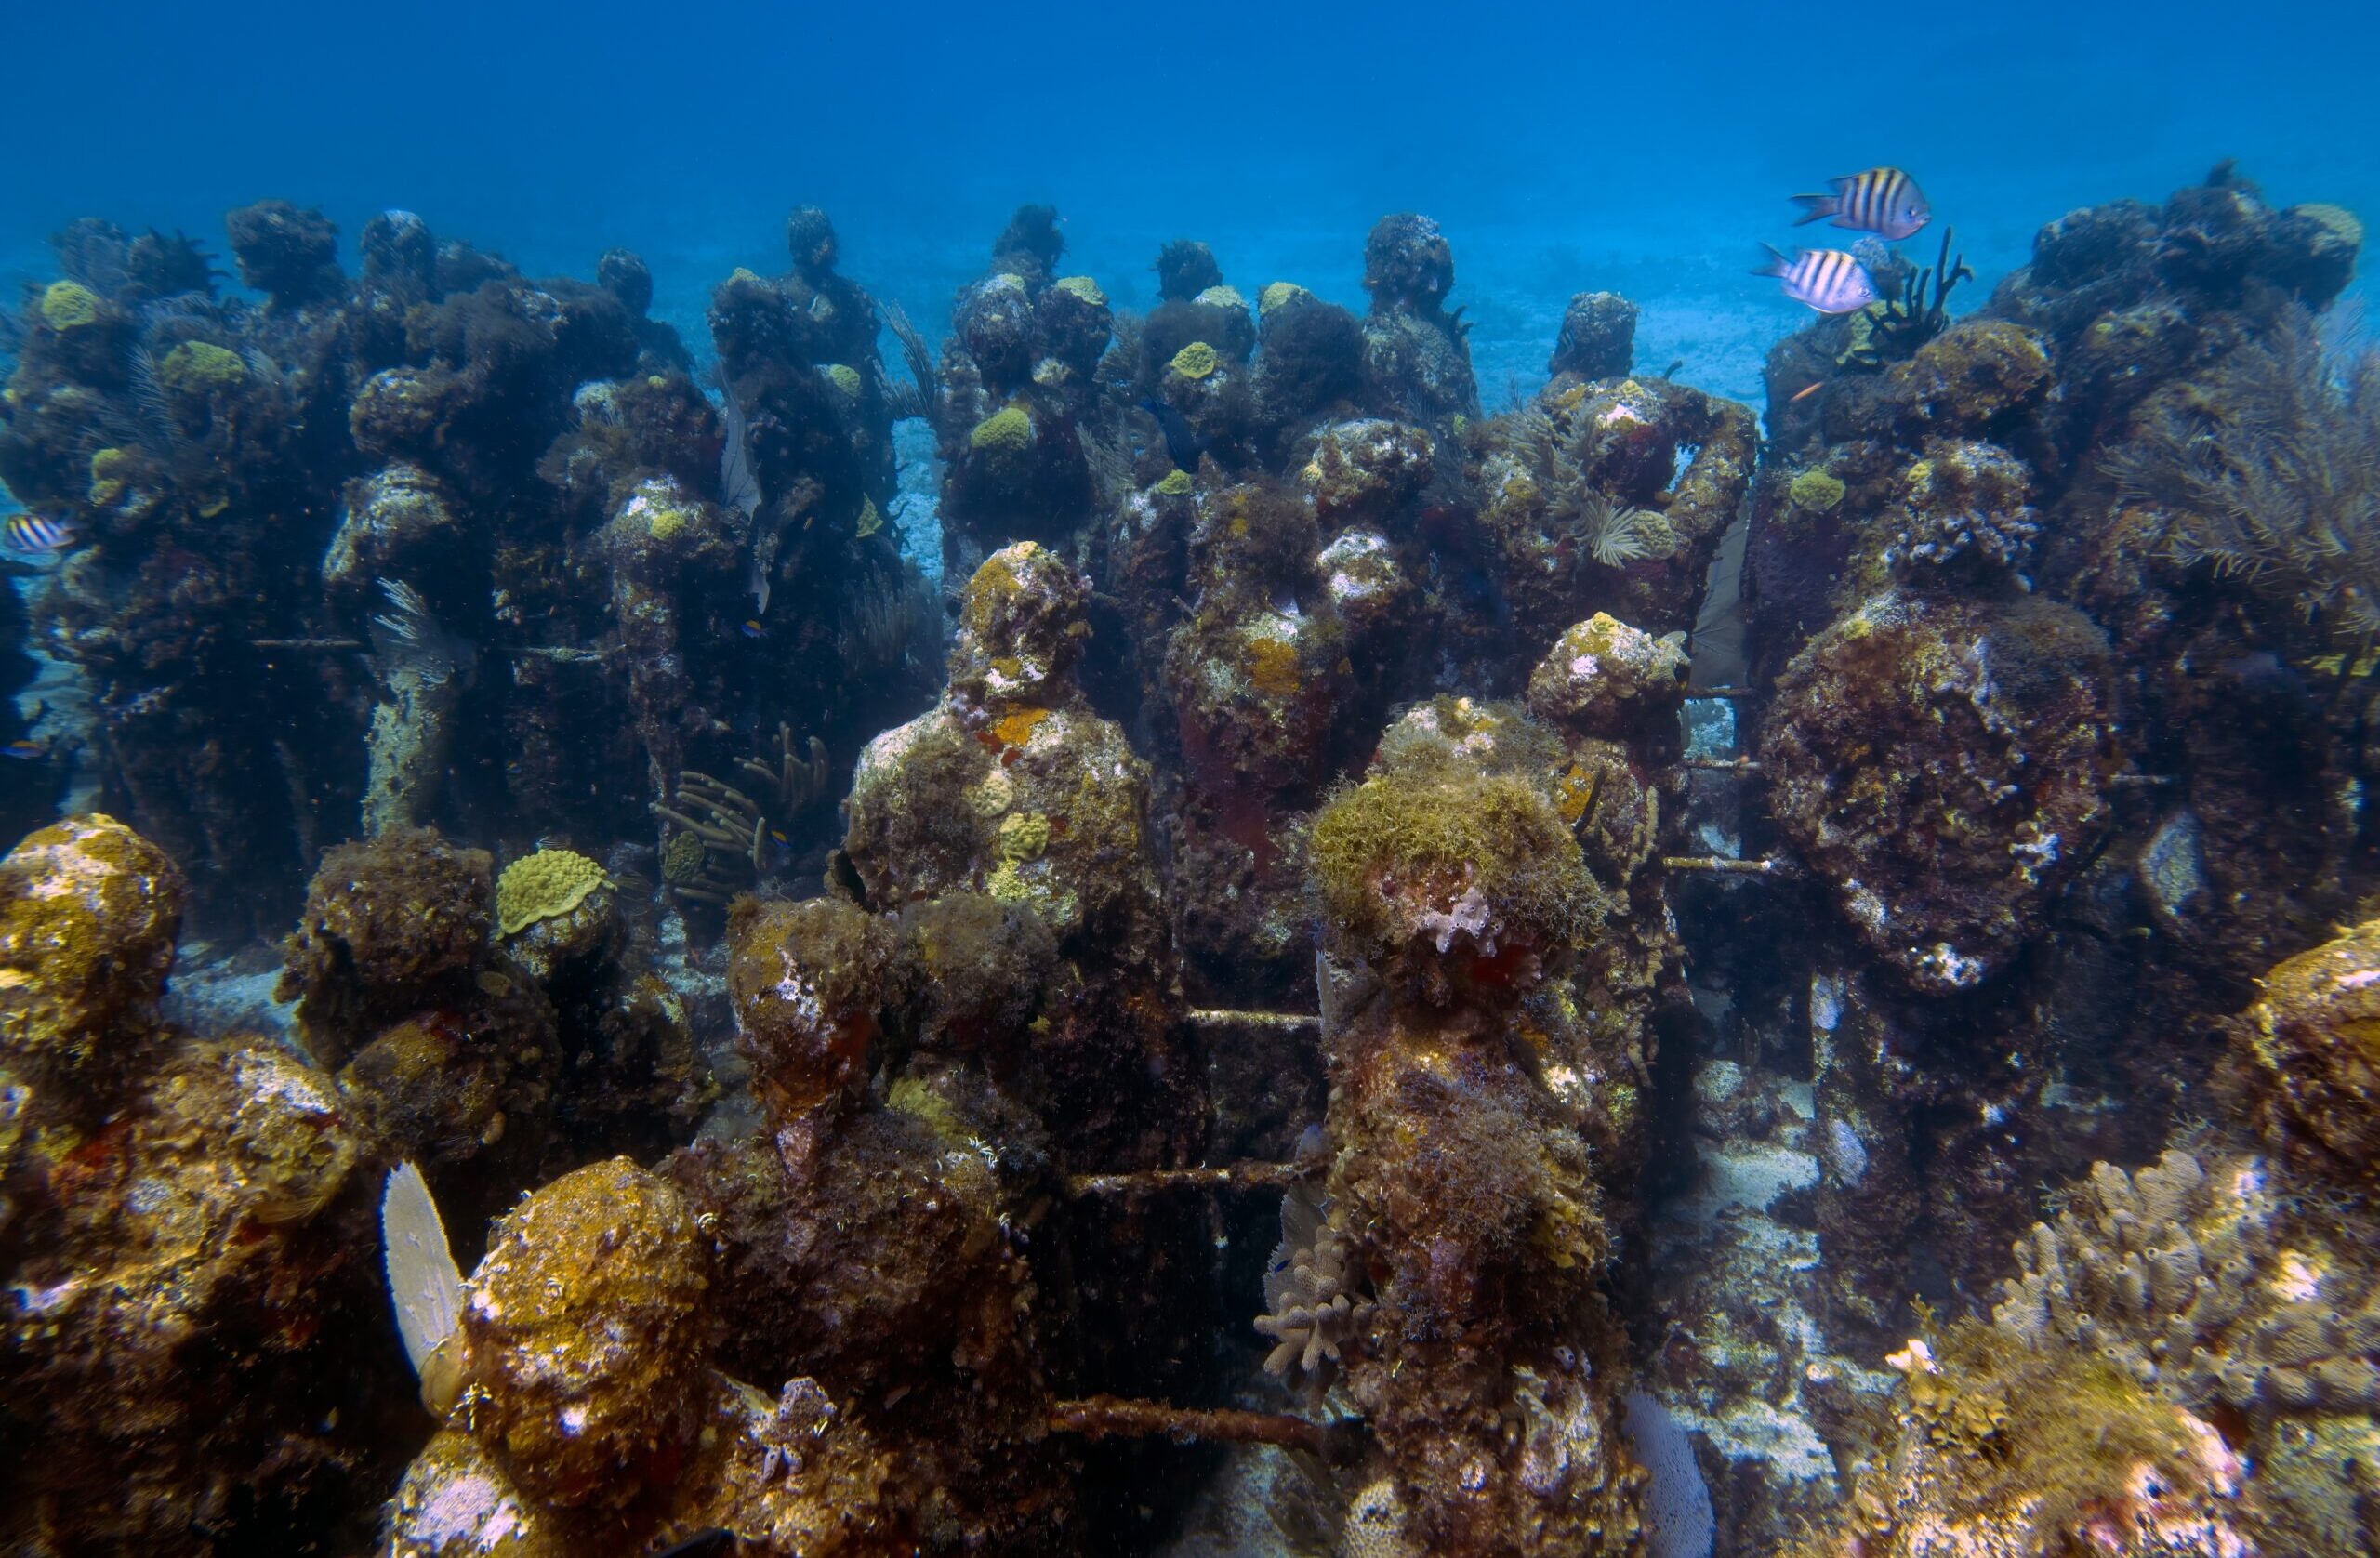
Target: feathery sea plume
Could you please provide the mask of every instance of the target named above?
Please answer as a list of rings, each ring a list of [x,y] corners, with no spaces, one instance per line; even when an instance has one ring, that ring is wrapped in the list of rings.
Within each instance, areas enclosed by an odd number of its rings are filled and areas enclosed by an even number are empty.
[[[1660,517],[1646,509],[1625,505],[1606,494],[1590,493],[1580,504],[1578,519],[1595,562],[1616,569],[1658,555],[1665,555],[1669,548],[1659,545],[1667,527]]]
[[[2151,399],[2135,417],[2133,437],[2104,461],[2120,499],[2152,534],[2166,557],[2186,567],[2204,567],[2334,634],[2360,638],[2380,633],[2380,352],[2367,349],[2339,359],[2328,356],[2312,317],[2301,311],[2264,338],[2241,343],[2200,380]]]

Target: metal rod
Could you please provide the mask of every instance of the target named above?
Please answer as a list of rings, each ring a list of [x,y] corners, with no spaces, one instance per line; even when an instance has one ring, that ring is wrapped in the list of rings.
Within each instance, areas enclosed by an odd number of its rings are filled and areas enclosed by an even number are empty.
[[[1764,771],[1758,759],[1699,759],[1689,758],[1682,760],[1681,766],[1689,770],[1755,774]]]
[[[1774,875],[1784,870],[1784,863],[1769,859],[1737,859],[1726,857],[1702,856],[1699,857],[1662,857],[1660,864],[1668,870],[1743,875]]]
[[[1076,1196],[1130,1195],[1168,1189],[1243,1189],[1277,1188],[1300,1182],[1321,1166],[1318,1160],[1305,1163],[1250,1160],[1221,1167],[1144,1170],[1071,1175],[1065,1182],[1069,1194]]]
[[[1202,1027],[1255,1026],[1287,1029],[1319,1028],[1320,1017],[1315,1014],[1250,1010],[1217,1009],[1192,1009],[1187,1015],[1192,1023]]]
[[[1290,1415],[1228,1409],[1200,1409],[1104,1394],[1083,1399],[1059,1400],[1051,1405],[1048,1423],[1052,1432],[1080,1434],[1094,1439],[1113,1436],[1170,1438],[1177,1443],[1206,1441],[1268,1444],[1309,1452],[1329,1461],[1343,1461],[1354,1448],[1348,1429]]]

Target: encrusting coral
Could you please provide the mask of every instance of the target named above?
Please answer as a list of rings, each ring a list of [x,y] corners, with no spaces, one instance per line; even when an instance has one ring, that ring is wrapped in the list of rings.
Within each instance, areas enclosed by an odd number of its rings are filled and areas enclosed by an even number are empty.
[[[2220,1157],[2209,1164],[2179,1149],[2169,1149],[2158,1162],[2130,1174],[2103,1162],[2066,1195],[2064,1208],[2016,1246],[2018,1274],[2005,1284],[1993,1321],[2003,1330],[2042,1345],[2054,1340],[2109,1359],[2145,1386],[2198,1409],[2224,1406],[2254,1413],[2316,1408],[2380,1412],[2380,1278],[2358,1269],[2345,1248],[2286,1218],[2269,1168],[2254,1157]]]

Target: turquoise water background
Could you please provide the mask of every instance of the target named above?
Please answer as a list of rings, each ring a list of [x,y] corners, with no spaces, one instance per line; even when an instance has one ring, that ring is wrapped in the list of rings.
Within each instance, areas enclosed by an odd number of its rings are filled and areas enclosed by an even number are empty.
[[[1487,399],[1540,372],[1564,301],[1575,289],[1615,287],[1646,307],[1639,360],[1726,393],[1750,394],[1760,350],[1799,322],[1795,309],[1745,273],[1758,241],[1791,241],[1789,194],[1851,169],[1891,162],[1916,173],[1982,276],[1971,301],[2024,255],[2036,227],[2074,205],[2127,195],[2155,202],[2228,155],[2280,201],[2329,200],[2380,217],[2380,148],[2366,86],[2380,48],[2380,7],[2302,5],[1701,6],[653,6],[57,5],[9,7],[16,154],[0,177],[0,282],[46,275],[45,235],[79,214],[218,238],[223,210],[268,195],[321,206],[351,237],[373,211],[398,205],[535,272],[588,274],[604,246],[635,247],[655,270],[660,311],[705,350],[700,313],[710,285],[734,265],[783,269],[782,216],[797,202],[826,205],[840,228],[845,271],[933,327],[1015,204],[1047,199],[1065,213],[1073,260],[1127,307],[1151,300],[1156,245],[1180,234],[1205,238],[1243,287],[1284,277],[1357,303],[1362,233],[1383,211],[1419,208],[1448,226]]]

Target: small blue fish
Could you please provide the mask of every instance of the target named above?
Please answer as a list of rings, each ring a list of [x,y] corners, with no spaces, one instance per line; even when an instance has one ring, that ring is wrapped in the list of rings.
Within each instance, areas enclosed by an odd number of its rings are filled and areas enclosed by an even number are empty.
[[[1833,250],[1800,250],[1791,258],[1765,244],[1771,261],[1752,273],[1779,279],[1785,296],[1822,313],[1838,314],[1855,311],[1879,300],[1880,295],[1865,268],[1850,254]]]
[[[21,760],[32,760],[46,758],[48,754],[46,745],[28,738],[20,738],[0,747],[0,754],[11,759]]]
[[[767,636],[765,627],[756,619],[747,619],[742,625],[740,630],[745,637],[756,640],[763,639]]]
[[[1924,227],[1931,218],[1930,205],[1913,179],[1900,169],[1884,166],[1831,180],[1831,194],[1797,194],[1791,198],[1805,208],[1796,226],[1831,217],[1834,227],[1872,233],[1893,242],[1907,238]]]
[[[0,542],[11,550],[31,554],[50,554],[73,543],[75,534],[71,524],[29,512],[21,512],[9,516],[0,535]]]

